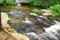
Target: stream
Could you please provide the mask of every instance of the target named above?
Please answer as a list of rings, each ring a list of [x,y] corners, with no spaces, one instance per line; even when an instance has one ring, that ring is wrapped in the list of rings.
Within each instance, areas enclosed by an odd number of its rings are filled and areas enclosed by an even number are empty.
[[[10,7],[9,6],[4,6],[5,8],[2,10],[2,12],[6,12],[7,13],[10,19],[10,20],[8,20],[8,22],[7,22],[13,29],[19,33],[25,34],[26,36],[28,36],[31,40],[60,40],[60,22],[59,22],[50,18],[45,16],[36,16],[37,14],[36,15],[33,15],[33,14],[31,15],[31,12],[29,12],[29,10],[31,10],[34,9],[34,7],[28,9],[26,6],[24,7],[24,6],[20,7],[21,9],[19,9],[17,8],[15,9],[15,8],[12,10],[11,9],[13,8],[13,6],[11,6],[12,8],[10,9]],[[6,8],[10,10],[4,10]],[[21,9],[23,9],[22,11]],[[25,10],[24,12],[23,10]],[[7,11],[9,11],[7,12]],[[17,10],[18,9],[18,10]],[[27,12],[28,11],[28,12]]]

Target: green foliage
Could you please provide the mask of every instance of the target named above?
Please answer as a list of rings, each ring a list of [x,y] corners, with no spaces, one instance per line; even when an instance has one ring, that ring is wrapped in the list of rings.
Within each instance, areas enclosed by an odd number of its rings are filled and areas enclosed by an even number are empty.
[[[58,3],[57,1],[59,0],[47,0],[46,3],[45,1],[43,5],[42,3],[42,6],[47,7],[48,7],[58,4],[60,1]]]
[[[14,1],[16,0],[0,0],[0,4],[7,5],[14,5],[16,3]]]
[[[40,6],[42,5],[42,0],[29,0],[29,2],[31,5]]]
[[[4,2],[8,5],[13,5],[14,4],[14,0],[7,0]]]
[[[38,6],[47,7],[45,8],[58,4],[60,4],[60,0],[44,0],[46,1],[42,0],[30,0],[29,4],[30,3],[32,5]]]
[[[50,9],[52,14],[52,18],[58,21],[60,21],[60,5],[53,5],[55,6],[51,6]]]
[[[52,16],[60,16],[60,5],[55,5],[50,7],[52,14]]]
[[[41,15],[45,12],[44,11],[36,9],[33,9],[32,12],[36,13],[35,14]]]
[[[3,2],[3,0],[0,0],[0,4],[4,3]]]

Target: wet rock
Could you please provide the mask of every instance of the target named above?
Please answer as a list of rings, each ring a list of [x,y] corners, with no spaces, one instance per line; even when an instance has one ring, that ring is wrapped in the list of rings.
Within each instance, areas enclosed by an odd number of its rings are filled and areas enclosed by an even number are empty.
[[[30,13],[31,18],[35,18],[36,21],[34,22],[38,22],[36,23],[43,25],[41,24],[45,25],[43,24],[47,25],[44,27],[50,26],[56,23],[54,21],[52,18],[45,16],[40,15],[42,16],[38,16],[38,15],[34,13]]]
[[[29,32],[25,34],[32,40],[39,40],[38,37],[39,36],[35,33],[33,32]]]
[[[45,16],[38,16],[37,14],[31,13],[30,12],[30,16],[32,19],[30,20],[32,21],[36,24],[35,25],[44,27],[48,27],[55,24],[54,20],[52,18]],[[32,20],[33,19],[34,17],[34,20]]]
[[[28,36],[34,37],[38,35],[37,34],[33,32],[29,32],[25,34]]]
[[[55,23],[53,19],[48,17],[42,16],[40,16],[37,18],[39,22],[44,24],[48,26],[45,27],[50,26],[55,24]]]
[[[45,32],[44,27],[48,27],[55,24],[55,21],[54,23],[53,19],[43,16],[38,16],[32,15],[34,16],[30,15],[30,17],[28,16],[24,19],[26,20],[21,21],[23,22],[26,23],[21,26],[17,26],[15,29],[17,30],[17,32],[23,31],[24,32],[34,32],[38,34],[44,32],[44,30]],[[30,20],[30,18],[31,18],[31,19]]]

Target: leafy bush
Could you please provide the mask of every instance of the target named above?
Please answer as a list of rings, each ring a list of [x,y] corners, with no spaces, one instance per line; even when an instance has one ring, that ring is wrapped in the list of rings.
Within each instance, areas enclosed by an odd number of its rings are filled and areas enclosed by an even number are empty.
[[[31,5],[40,6],[42,5],[42,0],[29,0],[29,2]]]
[[[58,4],[60,4],[60,0],[44,0],[46,1],[42,0],[31,0],[28,2],[32,5],[38,6],[47,7],[45,8]]]
[[[53,5],[55,6],[51,6],[50,8],[52,15],[53,18],[59,21],[60,21],[60,5]]]
[[[44,11],[36,9],[33,9],[32,12],[36,13],[35,14],[41,15],[45,12]]]
[[[7,5],[14,5],[16,3],[14,1],[16,0],[0,0],[0,4]]]
[[[8,5],[13,5],[14,4],[14,0],[5,0],[5,3]]]
[[[3,2],[3,0],[0,0],[0,4],[4,3]]]
[[[55,0],[48,0],[41,5],[44,7],[49,7],[56,4]]]
[[[52,16],[60,16],[60,5],[55,5],[50,7],[52,14]]]

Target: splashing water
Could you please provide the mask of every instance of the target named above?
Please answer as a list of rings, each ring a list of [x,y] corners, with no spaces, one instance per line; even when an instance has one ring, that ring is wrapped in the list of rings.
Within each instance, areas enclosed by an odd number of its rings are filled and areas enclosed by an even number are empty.
[[[60,40],[60,22],[54,20],[56,24],[53,25],[48,28],[44,28],[46,32],[44,33],[41,34],[46,37],[47,39],[47,37],[52,40]]]
[[[34,40],[38,39],[36,40],[60,40],[60,22],[54,20],[56,24],[53,25],[47,28],[44,28],[45,30],[46,31],[38,35],[35,33],[29,32],[31,33],[27,33],[28,37],[30,34],[30,39],[31,37],[32,36],[33,38],[32,39]],[[33,34],[34,34],[36,35],[32,35]]]
[[[58,21],[54,21],[57,23],[53,25],[48,28],[45,28],[46,33],[47,32],[51,32],[51,31],[57,34],[57,31],[60,30],[60,23]]]

